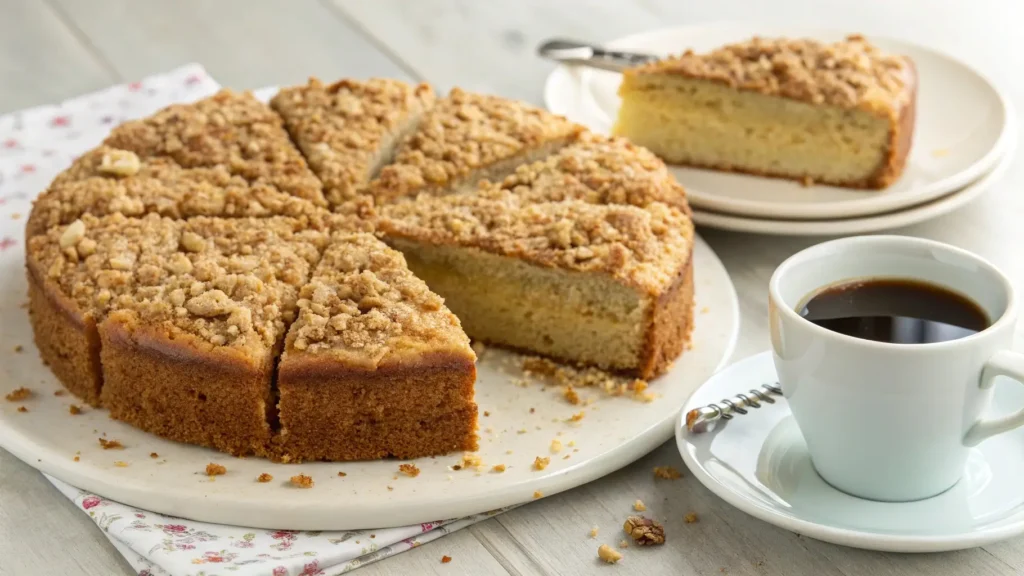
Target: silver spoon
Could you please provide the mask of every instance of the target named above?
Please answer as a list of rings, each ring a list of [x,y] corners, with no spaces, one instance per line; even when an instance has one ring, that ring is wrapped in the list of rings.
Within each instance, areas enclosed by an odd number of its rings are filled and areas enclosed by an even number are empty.
[[[620,72],[628,68],[655,61],[661,57],[648,54],[635,53],[613,50],[573,40],[559,39],[550,39],[539,45],[537,51],[541,57],[568,64],[582,65],[615,72]]]
[[[774,404],[776,400],[771,396],[782,395],[782,390],[778,383],[773,384],[765,384],[756,389],[752,389],[747,393],[742,393],[709,405],[691,410],[686,414],[685,423],[687,430],[692,433],[701,433],[713,430],[719,421],[732,419],[735,414],[744,415],[748,413],[747,408],[760,408],[762,402]]]

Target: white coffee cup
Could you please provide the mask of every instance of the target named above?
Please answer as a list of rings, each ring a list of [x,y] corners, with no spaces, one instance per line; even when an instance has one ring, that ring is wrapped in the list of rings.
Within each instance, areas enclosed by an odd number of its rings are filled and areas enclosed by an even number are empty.
[[[807,445],[815,469],[828,483],[849,494],[874,500],[907,501],[930,497],[946,491],[960,480],[970,447],[991,436],[1024,425],[1024,410],[1001,418],[981,419],[991,401],[994,378],[1005,375],[1024,384],[1024,355],[1009,351],[1017,318],[1016,298],[1009,280],[990,263],[966,251],[929,240],[897,236],[859,236],[822,243],[795,254],[780,265],[771,278],[769,292],[770,332],[775,364],[783,391]],[[977,303],[991,320],[987,329],[956,340],[922,344],[901,344],[872,341],[831,331],[802,317],[798,312],[810,297],[828,287],[851,281],[882,278],[917,280],[945,287]]]

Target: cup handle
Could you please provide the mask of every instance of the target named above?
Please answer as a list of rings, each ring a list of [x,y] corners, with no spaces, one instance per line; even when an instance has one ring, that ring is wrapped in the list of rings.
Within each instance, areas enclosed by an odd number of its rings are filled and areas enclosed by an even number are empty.
[[[1024,354],[1007,351],[998,351],[987,362],[982,372],[980,384],[981,389],[991,388],[997,376],[1006,376],[1015,380],[1019,383],[1024,384]],[[989,437],[1017,428],[1024,425],[1024,408],[1014,413],[997,418],[987,419],[981,419],[972,426],[964,436],[963,442],[964,446],[973,447]]]

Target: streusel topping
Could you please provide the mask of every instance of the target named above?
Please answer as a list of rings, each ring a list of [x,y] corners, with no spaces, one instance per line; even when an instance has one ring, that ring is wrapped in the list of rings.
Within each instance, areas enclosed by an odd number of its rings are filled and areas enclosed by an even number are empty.
[[[910,60],[902,56],[886,55],[860,35],[852,35],[839,42],[828,43],[805,39],[776,39],[754,38],[745,42],[725,46],[706,54],[696,54],[691,51],[628,71],[630,75],[657,74],[676,74],[724,83],[737,88],[819,104],[823,103],[844,107],[858,107],[875,112],[890,113],[908,103],[912,93],[914,74]]]
[[[290,141],[279,116],[248,92],[239,94],[223,89],[215,95],[194,103],[172,105],[145,119],[128,122],[115,128],[104,143],[112,148],[133,153],[139,158],[168,157],[183,168],[220,167],[253,183],[264,182],[291,195],[306,199],[318,205],[325,205],[320,182],[309,169],[304,158]]]
[[[388,79],[373,79],[363,82],[347,79],[328,85],[312,77],[307,85],[285,88],[271,101],[271,105],[284,119],[286,127],[308,160],[313,170],[323,182],[326,196],[332,206],[351,201],[377,172],[382,164],[390,159],[392,148],[400,136],[414,125],[420,115],[436,101],[433,89],[427,84],[410,85],[401,81]]]
[[[627,204],[642,207],[652,202],[662,202],[683,208],[687,207],[685,192],[668,171],[663,161],[646,149],[634,145],[624,138],[610,138],[594,134],[581,136],[581,141],[565,148],[544,160],[521,166],[499,184],[501,188],[514,192],[524,203],[580,200],[594,204]],[[479,193],[486,196],[493,195],[491,184],[482,183]]]
[[[518,258],[543,266],[585,272],[607,273],[625,283],[656,294],[671,284],[682,271],[688,260],[693,236],[693,225],[688,216],[677,208],[655,202],[643,208],[624,205],[597,205],[576,201],[524,205],[512,192],[502,199],[483,198],[470,195],[422,196],[415,201],[382,207],[378,230],[386,237],[405,238],[433,244],[475,247],[496,254]]]
[[[38,198],[33,209],[30,235],[54,226],[69,223],[86,213],[100,216],[117,212],[127,216],[138,216],[149,213],[179,219],[202,215],[228,217],[285,215],[300,216],[315,213],[317,209],[311,202],[278,189],[265,179],[252,183],[242,177],[233,174],[223,165],[194,168],[181,168],[171,157],[150,157],[142,160],[132,152],[101,145],[79,158],[53,182],[48,191]]]
[[[562,117],[520,102],[494,96],[466,92],[456,88],[424,116],[416,131],[406,138],[398,148],[394,164],[383,167],[378,179],[371,183],[370,190],[377,199],[385,200],[423,190],[459,186],[475,171],[528,152],[539,147],[570,139],[584,130]]]
[[[410,272],[402,255],[367,233],[336,237],[325,253],[310,282],[301,288],[298,318],[289,331],[286,346],[286,355],[298,353],[329,354],[341,356],[350,362],[370,369],[404,352],[428,351],[446,348],[472,354],[468,341],[457,318],[444,307],[442,298],[430,291],[424,282]]]

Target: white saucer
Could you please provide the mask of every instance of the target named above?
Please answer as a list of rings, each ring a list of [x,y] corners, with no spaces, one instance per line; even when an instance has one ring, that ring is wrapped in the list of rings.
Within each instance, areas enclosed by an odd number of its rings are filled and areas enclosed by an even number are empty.
[[[912,225],[935,218],[959,209],[991,189],[1013,162],[1017,139],[1011,138],[1005,154],[993,170],[964,188],[953,193],[911,208],[879,215],[853,218],[822,220],[784,220],[752,218],[694,209],[692,216],[697,226],[733,231],[774,235],[807,236],[838,236],[871,233]]]
[[[812,467],[803,439],[783,397],[772,403],[726,422],[711,433],[687,434],[680,420],[676,433],[677,443],[685,463],[697,478],[714,493],[746,513],[777,526],[823,541],[866,549],[899,552],[933,552],[975,547],[1024,533],[1024,428],[997,436],[972,449],[962,480],[948,492],[926,500],[906,503],[886,503],[860,499],[840,492],[823,481]],[[776,380],[771,352],[765,352],[731,365],[711,378],[685,403],[682,413]],[[1010,413],[1024,406],[1024,389],[1018,383],[1000,382],[996,386],[994,402],[997,414]]]
[[[920,79],[914,144],[902,178],[883,192],[871,192],[824,186],[804,187],[797,182],[679,167],[672,170],[687,190],[692,207],[725,213],[766,218],[809,219],[844,218],[889,212],[931,200],[961,188],[991,169],[1003,154],[1014,124],[1012,108],[1000,90],[973,68],[951,57],[931,49],[893,39],[871,36],[870,40],[888,52],[908,55],[915,61]],[[606,43],[612,48],[664,55],[680,53],[689,47],[701,52],[755,36],[811,37],[829,41],[844,37],[844,32],[757,23],[723,23],[657,30],[634,35]],[[620,74],[587,68],[560,66],[546,79],[545,102],[549,109],[602,133],[609,133],[620,103],[617,93]]]

